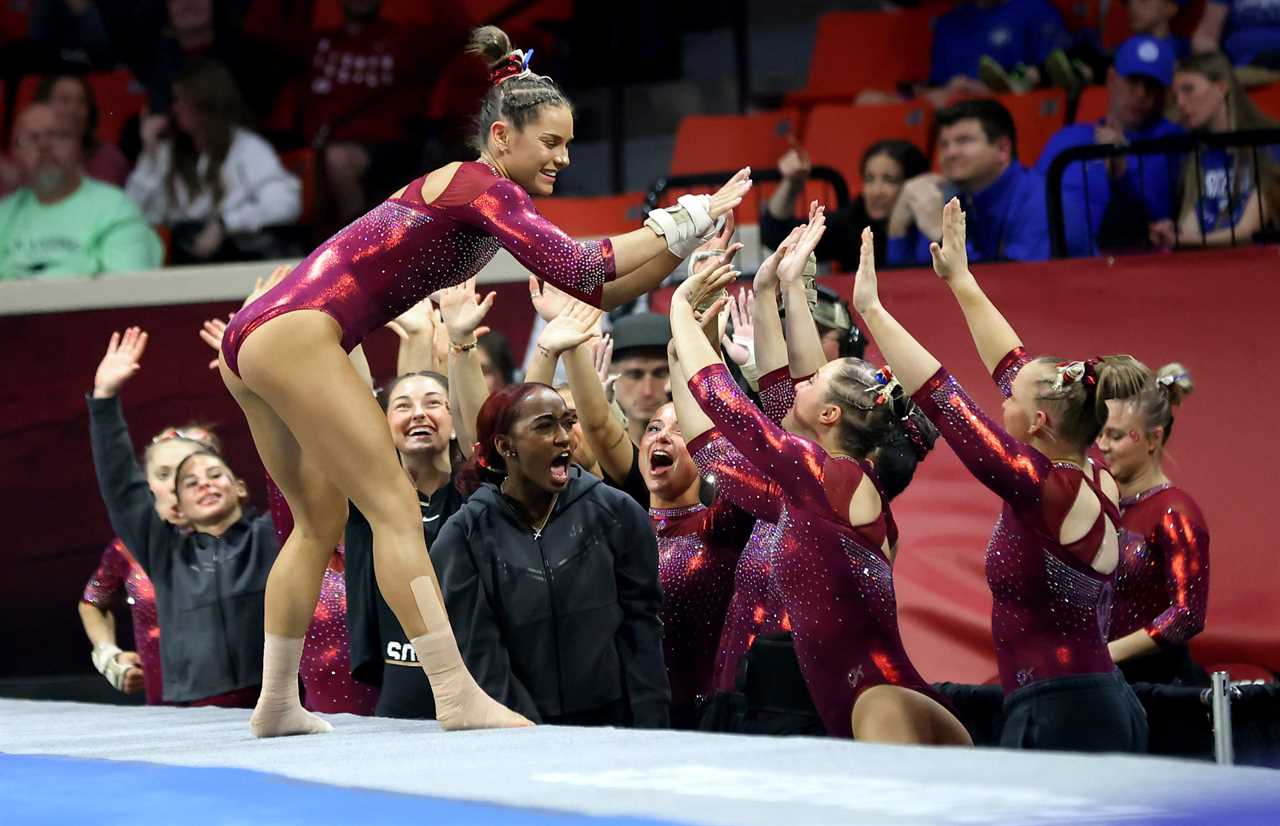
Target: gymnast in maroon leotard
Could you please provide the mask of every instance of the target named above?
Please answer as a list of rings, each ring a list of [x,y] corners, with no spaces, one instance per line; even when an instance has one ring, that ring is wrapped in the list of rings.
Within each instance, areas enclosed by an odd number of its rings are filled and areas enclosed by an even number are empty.
[[[1098,751],[1145,750],[1147,730],[1144,712],[1110,659],[1105,640],[1115,570],[1119,559],[1117,489],[1109,474],[1090,466],[1083,455],[1105,422],[1105,399],[1133,395],[1150,379],[1144,367],[1126,355],[1072,362],[1027,358],[1013,330],[985,296],[967,267],[963,213],[955,199],[945,206],[943,244],[933,244],[934,267],[958,298],[980,354],[1005,396],[1002,426],[986,416],[941,365],[879,303],[870,230],[866,230],[853,301],[889,364],[972,474],[1005,501],[987,550],[986,571],[993,598],[992,628],[1002,686],[1006,695],[1002,746]]]
[[[1204,628],[1209,596],[1209,530],[1196,501],[1166,477],[1162,464],[1165,446],[1172,431],[1173,411],[1193,388],[1190,373],[1177,363],[1162,366],[1153,384],[1133,399],[1108,401],[1109,418],[1096,443],[1121,488],[1121,550],[1109,636],[1110,654],[1130,682],[1208,684],[1207,673],[1192,660],[1186,643]]]
[[[428,173],[332,237],[280,283],[237,315],[223,337],[221,373],[244,412],[263,462],[289,503],[296,525],[276,561],[267,588],[263,686],[250,726],[257,736],[320,733],[331,727],[301,707],[294,690],[303,644],[324,573],[345,526],[348,501],[354,502],[373,528],[375,565],[381,592],[413,644],[432,687],[439,723],[447,729],[521,726],[529,723],[483,693],[468,673],[457,648],[423,538],[417,496],[399,464],[381,412],[345,355],[371,330],[437,290],[465,282],[503,246],[533,272],[559,288],[609,309],[654,288],[742,198],[750,186],[749,169],[742,170],[714,195],[682,196],[675,207],[650,212],[643,228],[602,241],[576,243],[536,213],[529,196],[551,194],[558,174],[568,165],[574,122],[568,101],[552,80],[529,72],[527,59],[498,28],[484,27],[473,33],[471,51],[490,61],[492,85],[481,105],[473,142],[479,162],[451,164]],[[473,336],[450,344],[461,354],[476,347]],[[476,304],[487,311],[492,294]]]
[[[858,358],[829,362],[796,390],[796,401],[782,429],[756,408],[736,385],[696,320],[693,308],[703,296],[721,288],[735,275],[727,265],[691,276],[672,297],[671,319],[680,377],[689,374],[688,389],[705,417],[701,422],[676,399],[685,431],[701,436],[712,424],[720,435],[717,486],[735,487],[748,475],[766,476],[773,485],[768,495],[778,497],[773,513],[782,535],[768,574],[776,583],[784,612],[782,623],[791,627],[798,659],[812,698],[829,735],[874,741],[969,745],[968,734],[912,665],[903,648],[898,629],[890,557],[897,540],[897,529],[867,457],[896,429],[889,381],[879,382],[875,370]],[[801,262],[810,252],[798,245]],[[776,309],[770,322],[778,325]]]

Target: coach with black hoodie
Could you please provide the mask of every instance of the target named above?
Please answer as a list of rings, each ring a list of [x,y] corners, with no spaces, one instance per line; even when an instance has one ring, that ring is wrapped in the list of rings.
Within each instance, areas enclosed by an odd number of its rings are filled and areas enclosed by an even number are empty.
[[[474,492],[464,506],[447,521],[430,550],[457,639],[467,665],[477,682],[494,698],[536,722],[550,724],[667,727],[670,695],[662,653],[656,540],[645,513],[632,499],[569,462],[573,419],[559,394],[544,384],[524,384],[505,387],[486,401],[476,422],[479,441],[472,460],[459,474],[464,493]]]

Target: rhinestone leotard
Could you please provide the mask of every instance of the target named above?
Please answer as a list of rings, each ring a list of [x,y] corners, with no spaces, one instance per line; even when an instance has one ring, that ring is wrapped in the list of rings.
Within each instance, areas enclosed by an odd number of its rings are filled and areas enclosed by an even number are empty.
[[[1006,693],[1041,680],[1072,675],[1113,672],[1115,667],[1105,642],[1112,599],[1114,573],[1101,573],[1090,565],[1101,547],[1104,531],[1119,529],[1119,506],[1102,491],[1097,468],[1088,474],[1073,464],[1053,462],[1036,449],[1012,437],[977,406],[945,368],[940,368],[913,396],[969,471],[1005,502],[986,551],[986,575],[993,598],[992,629],[1002,687]],[[1066,546],[1060,542],[1061,528],[1083,485],[1090,487],[1101,506],[1097,519],[1082,538]],[[1005,355],[993,375],[1004,396],[1011,396],[1014,377],[1030,361],[1021,347]]]
[[[750,476],[766,476],[774,486],[781,537],[768,572],[782,601],[784,626],[790,626],[801,671],[829,735],[851,737],[851,711],[857,698],[871,686],[889,684],[919,691],[945,705],[908,660],[899,632],[891,567],[883,547],[896,544],[897,530],[882,491],[880,513],[873,522],[855,527],[848,522],[849,505],[864,476],[876,482],[871,466],[847,457],[830,455],[815,443],[782,430],[746,399],[722,363],[702,369],[688,381],[694,397],[722,436],[699,449],[723,451],[715,463],[722,469],[716,483],[733,485]]]
[[[1169,483],[1121,500],[1121,557],[1115,584],[1115,602],[1112,614],[1109,639],[1118,639],[1142,628],[1157,642],[1172,645],[1186,643],[1204,628],[1209,592],[1209,532],[1204,518],[1195,502],[1185,492]]]
[[[717,497],[710,507],[699,504],[678,508],[650,508],[650,518],[658,543],[660,583],[662,587],[663,650],[671,689],[672,722],[681,727],[692,727],[697,724],[696,711],[710,694],[712,672],[729,599],[733,589],[734,566],[755,520],[722,497]]]
[[[125,592],[133,621],[135,647],[143,669],[146,702],[150,705],[163,704],[163,689],[160,653],[160,635],[154,585],[118,536],[104,550],[98,567],[86,586],[81,598],[84,602],[109,610],[122,587]]]
[[[341,230],[304,259],[282,282],[236,314],[224,333],[222,351],[230,369],[239,375],[237,356],[245,338],[260,325],[280,314],[303,309],[318,309],[332,316],[342,328],[342,346],[349,352],[368,335],[433,292],[463,282],[488,264],[500,245],[537,276],[581,300],[600,306],[603,285],[617,273],[610,240],[577,242],[538,214],[525,190],[481,162],[462,163],[442,193],[430,205],[421,200],[422,177],[410,183],[401,196],[387,200]]]

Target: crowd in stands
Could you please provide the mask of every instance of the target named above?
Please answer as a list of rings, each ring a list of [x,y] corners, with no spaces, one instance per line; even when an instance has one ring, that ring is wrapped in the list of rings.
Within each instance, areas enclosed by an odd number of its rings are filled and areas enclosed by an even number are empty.
[[[0,163],[0,279],[94,274],[175,264],[294,257],[436,161],[468,155],[456,138],[464,112],[438,99],[474,99],[484,77],[460,52],[469,22],[464,4],[423,2],[420,26],[387,18],[381,0],[342,0],[340,21],[314,25],[313,4],[151,0],[128,10],[90,0],[46,0],[32,4],[28,43],[10,54],[8,99],[16,104],[7,151]],[[1249,90],[1280,82],[1280,7],[1273,3],[1127,0],[1122,30],[1131,36],[1110,50],[1104,44],[1103,20],[1069,21],[1050,0],[974,0],[934,6],[928,76],[888,91],[864,89],[855,96],[865,119],[875,121],[884,103],[918,100],[928,104],[933,132],[927,147],[888,134],[862,154],[853,203],[832,213],[818,258],[854,270],[861,227],[875,229],[877,261],[883,266],[928,264],[928,244],[940,237],[942,203],[958,195],[980,230],[969,238],[974,260],[1039,260],[1050,256],[1045,181],[1055,158],[1074,147],[1278,127],[1250,100]],[[1246,242],[1275,226],[1280,210],[1280,153],[1265,145],[1113,158],[1068,164],[1061,181],[1067,255]],[[796,207],[813,163],[795,140],[776,164],[784,179],[761,212],[762,239],[773,247],[799,222]],[[1010,97],[1052,88],[1066,89],[1067,110],[1077,114],[1032,157],[1024,151]],[[133,85],[134,109],[103,111],[90,78],[124,71]]]

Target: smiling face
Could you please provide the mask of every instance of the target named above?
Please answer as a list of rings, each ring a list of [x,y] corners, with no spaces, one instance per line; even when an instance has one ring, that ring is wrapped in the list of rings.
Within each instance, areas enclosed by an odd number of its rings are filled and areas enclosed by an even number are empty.
[[[202,453],[190,457],[180,465],[176,482],[178,508],[194,528],[198,528],[219,523],[240,512],[240,498],[246,494],[243,483],[236,478],[222,460],[210,454]]]
[[[883,220],[888,218],[901,191],[904,181],[904,172],[901,165],[888,153],[881,153],[868,158],[862,169],[863,187],[863,196],[868,216],[873,220]]]
[[[545,196],[553,194],[558,173],[570,164],[568,145],[573,139],[573,114],[567,106],[544,105],[523,129],[512,129],[504,122],[497,122],[491,128],[490,148],[495,154],[507,176],[524,188],[530,195]]]
[[[965,118],[939,130],[937,152],[942,173],[947,179],[964,188],[980,190],[1000,176],[1011,162],[1012,150],[1010,141],[1006,138],[999,138],[994,141],[989,140],[982,127],[982,122],[976,118]]]
[[[559,492],[567,486],[571,456],[572,433],[576,418],[569,411],[562,397],[550,387],[538,387],[522,399],[516,406],[508,435],[495,435],[495,445],[504,458],[510,479],[527,481],[548,492]]]
[[[172,438],[152,445],[145,454],[145,476],[154,497],[156,513],[164,520],[183,528],[187,522],[186,516],[178,509],[174,475],[179,464],[191,454],[204,448],[194,441],[180,438]]]
[[[453,424],[448,401],[448,392],[437,380],[424,376],[411,375],[400,380],[389,392],[386,417],[395,448],[403,455],[437,455],[447,450],[453,434]]]
[[[646,427],[639,445],[640,469],[647,487],[657,500],[675,501],[699,483],[698,470],[689,453],[673,403],[662,405]]]

